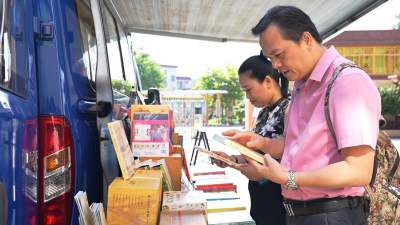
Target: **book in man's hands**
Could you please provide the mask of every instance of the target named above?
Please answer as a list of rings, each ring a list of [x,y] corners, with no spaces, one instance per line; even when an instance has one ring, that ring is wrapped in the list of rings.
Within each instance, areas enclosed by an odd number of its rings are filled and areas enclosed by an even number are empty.
[[[234,162],[229,159],[219,155],[214,152],[207,150],[198,146],[194,147],[199,151],[203,153],[210,155],[208,156],[210,157],[223,162],[230,166],[238,166],[240,165]]]
[[[240,144],[226,137],[216,134],[213,136],[213,140],[214,140],[224,145],[240,152],[241,154],[246,156],[262,164],[266,163],[265,162],[262,154],[259,153]]]

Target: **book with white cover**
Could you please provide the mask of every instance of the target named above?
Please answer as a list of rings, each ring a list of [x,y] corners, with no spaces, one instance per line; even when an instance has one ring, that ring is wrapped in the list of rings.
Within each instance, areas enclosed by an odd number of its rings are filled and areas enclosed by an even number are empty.
[[[207,201],[212,201],[227,200],[231,200],[240,199],[240,197],[238,193],[233,191],[227,191],[225,192],[204,192],[204,195]]]
[[[90,207],[90,208],[92,215],[94,223],[94,225],[107,225],[104,211],[103,204],[101,203],[92,203]]]
[[[93,221],[92,215],[90,210],[86,192],[80,191],[73,197],[77,206],[79,213],[79,224],[82,225],[95,225]]]
[[[207,209],[207,202],[205,198],[204,193],[201,191],[190,191],[186,192],[180,191],[172,191],[170,192],[164,192],[162,207],[163,212],[164,211],[206,211]]]

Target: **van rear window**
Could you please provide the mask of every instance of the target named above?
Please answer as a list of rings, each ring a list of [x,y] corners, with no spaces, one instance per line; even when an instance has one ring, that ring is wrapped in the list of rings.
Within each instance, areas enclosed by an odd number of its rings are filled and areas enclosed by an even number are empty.
[[[0,14],[1,12],[0,21],[0,87],[8,91],[23,97],[26,95],[26,77],[27,71],[26,50],[24,32],[24,5],[23,1],[16,1],[4,0],[0,2]]]
[[[78,0],[76,1],[81,37],[81,45],[83,53],[82,58],[78,60],[73,69],[80,72],[80,74],[86,75],[88,79],[92,89],[95,90],[95,82],[97,62],[97,42],[96,38],[93,18],[89,4],[87,1]],[[76,67],[79,67],[78,71]]]

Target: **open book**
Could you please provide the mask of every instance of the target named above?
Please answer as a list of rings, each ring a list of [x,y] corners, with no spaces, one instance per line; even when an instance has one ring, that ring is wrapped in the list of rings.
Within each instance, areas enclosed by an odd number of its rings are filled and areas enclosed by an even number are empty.
[[[241,154],[246,156],[262,164],[266,163],[265,162],[262,154],[259,153],[240,144],[230,139],[220,135],[215,134],[212,139],[224,145],[240,152]]]
[[[210,155],[208,156],[217,160],[219,160],[225,163],[230,166],[236,166],[240,165],[234,162],[229,159],[219,155],[211,151],[205,149],[198,146],[195,146],[196,149],[201,152]]]

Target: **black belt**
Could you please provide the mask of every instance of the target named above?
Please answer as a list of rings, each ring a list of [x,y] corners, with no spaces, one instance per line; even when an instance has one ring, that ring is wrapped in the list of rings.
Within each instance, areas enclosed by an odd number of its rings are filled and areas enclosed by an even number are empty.
[[[344,198],[336,197],[338,198],[320,199],[313,200],[307,201],[297,201],[293,200],[285,199],[283,203],[285,209],[288,216],[301,216],[315,214],[330,212],[334,212],[346,208],[355,208],[365,204],[367,200],[363,197],[342,197]]]

